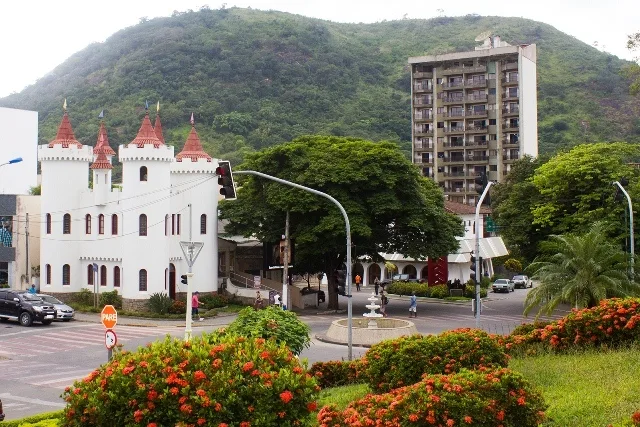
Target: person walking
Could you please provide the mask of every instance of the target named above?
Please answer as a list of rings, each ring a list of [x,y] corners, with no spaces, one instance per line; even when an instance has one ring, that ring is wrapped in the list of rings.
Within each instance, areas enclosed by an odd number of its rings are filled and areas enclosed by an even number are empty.
[[[28,289],[28,293],[33,294],[37,294],[37,290],[36,289],[35,284],[32,284],[29,290]]]
[[[262,308],[263,304],[262,298],[259,291],[257,291],[256,294],[256,298],[254,304],[254,309],[257,310]]]
[[[360,291],[361,277],[358,273],[355,277],[356,288],[358,292]]]
[[[281,298],[280,293],[276,293],[274,296],[274,305],[278,307],[281,307]]]
[[[376,276],[374,280],[374,285],[375,295],[377,296],[379,292],[380,281],[379,280],[377,276]]]
[[[386,318],[387,317],[386,308],[388,303],[388,299],[384,293],[384,291],[382,291],[380,295],[381,297],[381,306],[380,311],[384,318],[385,317]]]
[[[203,321],[203,318],[199,316],[199,304],[200,306],[199,299],[199,291],[195,291],[193,294],[192,299],[192,318],[198,318],[199,321]]]
[[[415,294],[415,291],[413,291],[411,296],[410,299],[409,314],[409,318],[413,317],[417,317],[417,298]]]

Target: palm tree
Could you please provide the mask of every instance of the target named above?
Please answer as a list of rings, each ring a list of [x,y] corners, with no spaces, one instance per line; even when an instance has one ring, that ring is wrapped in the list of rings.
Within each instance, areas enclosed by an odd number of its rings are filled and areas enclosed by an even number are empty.
[[[600,300],[610,297],[636,296],[640,294],[638,285],[628,274],[627,254],[607,240],[604,223],[596,222],[587,233],[580,235],[568,234],[550,236],[550,240],[544,244],[544,252],[553,254],[549,256],[538,257],[527,269],[534,279],[538,279],[541,283],[526,296],[524,314],[526,315],[534,308],[538,307],[537,317],[543,314],[550,314],[559,304],[564,302],[575,304],[576,308],[592,307],[598,304]]]

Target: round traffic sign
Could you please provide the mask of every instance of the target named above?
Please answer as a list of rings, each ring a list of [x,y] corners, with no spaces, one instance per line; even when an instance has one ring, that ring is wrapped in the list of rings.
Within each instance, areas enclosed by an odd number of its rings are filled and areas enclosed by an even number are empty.
[[[117,311],[113,305],[105,305],[101,312],[101,321],[104,326],[108,329],[112,329],[117,323]]]
[[[105,345],[108,350],[112,349],[116,346],[117,342],[117,337],[114,331],[110,329],[107,329],[105,333]]]

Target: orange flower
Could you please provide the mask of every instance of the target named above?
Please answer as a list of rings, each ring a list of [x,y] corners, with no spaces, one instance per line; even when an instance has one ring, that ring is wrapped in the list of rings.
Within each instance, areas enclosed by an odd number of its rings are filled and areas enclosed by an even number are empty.
[[[240,423],[240,427],[250,427],[250,423],[246,421],[244,421]]]
[[[180,390],[176,387],[172,387],[170,390],[170,391],[173,395],[177,395],[179,391]]]
[[[140,410],[136,410],[134,413],[134,418],[136,422],[140,422],[142,419],[144,415],[142,411]]]
[[[525,405],[525,401],[524,397],[519,397],[517,401],[518,405],[523,406]]]
[[[311,402],[307,404],[307,408],[310,412],[314,412],[317,408],[317,403],[315,402]]]
[[[254,366],[253,362],[249,361],[250,362],[246,362],[243,366],[243,371],[246,372],[251,370],[255,367]]]
[[[286,390],[280,394],[280,397],[281,399],[285,404],[290,402],[293,398],[293,394],[288,390]]]
[[[150,423],[146,426],[149,427],[157,427],[157,424],[155,423]]]
[[[453,419],[448,419],[446,423],[447,427],[451,427],[454,426],[455,422]]]
[[[472,422],[472,417],[470,416],[465,416],[464,419],[465,422],[469,424],[473,423]]]
[[[195,380],[199,381],[203,380],[207,378],[205,373],[203,371],[199,370],[195,372],[194,375]]]
[[[206,419],[202,418],[200,418],[197,420],[197,424],[200,425],[204,425],[206,423]]]
[[[418,416],[416,414],[412,414],[408,417],[410,421],[415,422],[418,420]]]
[[[500,421],[502,421],[504,420],[505,412],[502,410],[496,414],[496,418]]]
[[[206,392],[202,389],[198,389],[196,392],[197,395],[201,397],[205,396],[206,394]]]

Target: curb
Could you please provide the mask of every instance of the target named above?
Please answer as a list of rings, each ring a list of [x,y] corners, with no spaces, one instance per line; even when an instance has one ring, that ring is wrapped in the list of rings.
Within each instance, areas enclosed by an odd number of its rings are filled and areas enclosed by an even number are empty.
[[[315,339],[322,342],[338,345],[348,346],[348,343],[343,342],[339,341],[333,340],[322,334],[319,334],[315,335]],[[367,348],[371,348],[372,345],[368,344],[352,344],[352,347]]]

